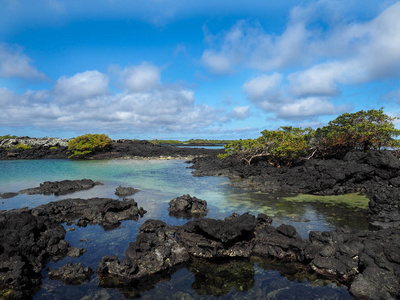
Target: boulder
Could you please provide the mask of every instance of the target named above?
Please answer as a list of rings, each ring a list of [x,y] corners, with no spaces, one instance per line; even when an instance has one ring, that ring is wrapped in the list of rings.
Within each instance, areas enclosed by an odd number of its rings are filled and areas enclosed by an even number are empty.
[[[103,286],[123,286],[161,272],[166,271],[173,267],[188,261],[189,255],[185,248],[176,241],[175,234],[175,230],[171,227],[167,226],[164,222],[157,220],[147,220],[140,228],[135,242],[131,243],[126,252],[126,256],[121,262],[114,256],[107,256],[102,258],[97,269],[97,273],[100,278],[100,284]]]
[[[207,207],[207,201],[199,199],[195,197],[192,197],[188,194],[175,198],[169,202],[169,206],[168,210],[170,216],[176,217],[180,217],[189,219],[195,217],[201,217],[206,216],[209,210]]]
[[[139,190],[131,187],[122,187],[120,184],[120,186],[116,188],[115,195],[122,197],[128,196],[136,193],[140,191]]]

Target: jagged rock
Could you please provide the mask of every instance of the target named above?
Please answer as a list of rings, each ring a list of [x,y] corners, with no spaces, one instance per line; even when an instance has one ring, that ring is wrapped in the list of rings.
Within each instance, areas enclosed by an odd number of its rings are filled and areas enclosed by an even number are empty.
[[[357,299],[394,299],[398,296],[400,288],[399,281],[398,277],[396,278],[395,274],[391,271],[376,267],[368,267],[363,273],[358,275],[355,279],[350,288],[350,293]]]
[[[44,265],[51,259],[57,260],[65,256],[70,246],[68,242],[64,240],[66,232],[63,226],[51,219],[33,216],[28,209],[19,209],[19,210],[0,212],[0,287],[3,289],[8,289],[12,290],[11,298],[28,298],[33,289],[41,283],[41,271]]]
[[[131,187],[122,187],[120,184],[120,186],[116,188],[115,195],[122,197],[128,196],[136,193],[140,191],[139,190]]]
[[[39,194],[50,195],[50,194],[61,195],[75,192],[76,191],[89,189],[97,185],[102,185],[102,183],[93,181],[89,179],[83,179],[81,180],[67,180],[51,182],[47,182],[41,183],[39,187],[26,189],[20,191],[18,193],[31,195],[35,194]]]
[[[10,192],[8,193],[6,193],[0,194],[0,198],[6,199],[14,197],[18,195],[20,193],[16,193]]]
[[[74,223],[79,226],[85,226],[89,224],[98,224],[104,227],[112,228],[120,225],[120,221],[125,220],[137,220],[139,216],[139,210],[136,202],[132,199],[126,201],[122,201],[106,198],[93,198],[91,199],[67,199],[49,203],[32,209],[32,215],[37,216],[49,216],[61,223],[63,222]],[[79,220],[75,222],[76,218]]]
[[[71,247],[67,253],[67,256],[72,257],[79,257],[84,254],[87,250],[83,248],[81,248]]]
[[[163,222],[158,220],[147,220],[141,227],[135,242],[131,243],[126,252],[126,256],[121,262],[114,256],[107,256],[102,258],[98,266],[97,271],[101,281],[101,285],[106,286],[112,285],[113,286],[127,285],[133,281],[138,280],[169,269],[177,265],[189,261],[189,255],[183,246],[179,245],[175,237],[175,230],[167,225]]]
[[[256,225],[256,218],[248,213],[241,215],[234,215],[223,220],[207,219],[200,219],[189,222],[177,229],[177,238],[181,244],[185,247],[190,254],[194,256],[204,258],[227,257],[249,257],[252,250],[252,240],[254,237],[254,232]]]
[[[175,198],[169,202],[169,206],[168,210],[170,216],[187,218],[189,219],[193,217],[202,217],[206,215],[209,210],[207,207],[207,201],[199,199],[195,197],[192,197],[188,194],[182,196]]]
[[[121,220],[133,219],[137,220],[139,212],[136,201],[132,200],[122,201],[104,198],[95,198],[91,199],[68,199],[46,204],[33,209],[20,209],[9,211],[0,211],[0,289],[11,291],[11,299],[21,299],[30,298],[32,293],[41,284],[41,270],[50,259],[58,260],[66,256],[76,257],[81,255],[87,250],[80,248],[72,248],[68,242],[64,240],[66,231],[62,225],[63,222],[73,223],[78,219],[77,224],[99,224],[108,228],[118,226]],[[64,279],[73,283],[78,283],[90,276],[86,268],[82,274],[80,267],[74,265],[63,271],[71,277]]]
[[[90,281],[90,277],[94,274],[93,270],[89,267],[84,268],[81,263],[74,264],[69,263],[58,269],[54,269],[50,270],[49,274],[49,278],[53,280],[60,280],[67,284],[75,285],[79,285],[85,282]]]

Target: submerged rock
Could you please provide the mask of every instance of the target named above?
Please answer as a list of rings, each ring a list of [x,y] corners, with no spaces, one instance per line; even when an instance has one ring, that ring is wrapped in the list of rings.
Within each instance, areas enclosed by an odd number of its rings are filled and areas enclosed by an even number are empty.
[[[139,190],[132,187],[122,187],[120,184],[120,186],[116,188],[115,194],[121,197],[123,197],[131,195],[136,193],[140,191]]]
[[[90,281],[90,277],[94,274],[93,270],[89,267],[84,268],[81,263],[74,264],[69,263],[58,269],[54,269],[50,270],[49,274],[49,278],[53,280],[60,280],[67,284],[75,285],[79,285],[85,282]]]
[[[168,210],[170,216],[186,218],[191,219],[189,218],[196,217],[201,217],[206,216],[209,210],[207,207],[207,201],[199,199],[195,197],[192,197],[188,194],[175,198],[169,202],[169,206]]]
[[[39,187],[26,189],[20,191],[18,193],[31,195],[35,194],[39,194],[50,195],[50,194],[61,195],[75,192],[76,191],[89,189],[97,185],[102,185],[102,183],[98,182],[88,179],[83,179],[81,180],[67,180],[51,182],[47,182],[41,183]]]

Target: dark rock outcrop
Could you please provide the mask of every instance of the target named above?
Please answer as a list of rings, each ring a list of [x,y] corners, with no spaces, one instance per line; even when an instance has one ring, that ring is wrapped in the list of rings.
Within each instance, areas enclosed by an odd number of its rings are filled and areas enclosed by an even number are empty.
[[[113,140],[107,148],[101,151],[87,155],[82,159],[102,159],[125,158],[153,158],[176,159],[183,159],[192,158],[198,156],[221,153],[224,150],[219,150],[199,148],[184,148],[173,146],[163,146],[143,140],[136,140],[123,139],[119,140]],[[21,137],[14,139],[6,139],[0,140],[0,160],[29,159],[66,159],[71,155],[68,151],[68,140],[64,139],[38,138]],[[30,149],[19,149],[15,146],[22,144],[32,147]]]
[[[116,256],[107,256],[102,258],[98,266],[97,271],[100,278],[100,284],[103,286],[125,286],[130,284],[135,281],[141,280],[176,266],[189,260],[189,255],[183,246],[178,243],[175,237],[175,230],[171,227],[167,226],[164,222],[157,220],[147,220],[141,227],[135,242],[131,243],[126,252],[126,257],[120,262]]]
[[[17,196],[19,193],[7,192],[9,193],[6,193],[0,194],[0,198],[7,199]]]
[[[38,187],[26,189],[20,191],[18,193],[31,195],[36,194],[50,195],[51,194],[58,195],[62,195],[70,193],[77,191],[89,189],[97,185],[102,185],[102,183],[98,182],[88,179],[83,179],[81,180],[67,180],[51,182],[47,181],[42,183]]]
[[[139,210],[136,202],[132,199],[122,201],[106,198],[94,198],[90,199],[67,199],[42,205],[32,209],[31,213],[35,216],[48,216],[60,223],[66,222],[70,224],[74,223],[79,226],[86,226],[89,224],[98,224],[106,228],[113,228],[119,226],[121,220],[138,220],[139,214]]]
[[[262,214],[256,218],[248,214],[239,215],[235,214],[223,220],[198,219],[177,227],[169,227],[162,221],[149,220],[141,227],[136,242],[132,243],[126,252],[126,258],[120,262],[116,257],[105,256],[101,261],[97,270],[103,286],[125,286],[154,274],[160,274],[181,263],[191,261],[195,258],[211,259],[246,258],[255,255],[281,261],[295,262],[303,264],[305,269],[323,276],[333,278],[347,285],[354,296],[361,299],[386,299],[396,297],[400,291],[400,256],[398,252],[400,245],[400,228],[394,228],[377,231],[352,231],[342,228],[331,232],[311,232],[308,239],[302,239],[291,225],[281,225],[276,228],[270,225],[271,219]]]
[[[213,156],[199,157],[192,160],[194,170],[193,174],[197,176],[218,176],[239,177],[245,180],[232,183],[238,186],[270,192],[279,192],[329,195],[342,194],[354,192],[363,192],[370,193],[381,187],[400,187],[400,161],[393,156],[390,151],[371,151],[369,152],[349,152],[342,160],[332,159],[324,160],[318,159],[302,160],[297,162],[294,166],[277,168],[262,160],[257,160],[250,166],[243,161],[239,161],[234,157],[229,157],[222,159]]]
[[[58,260],[66,256],[76,257],[81,255],[87,250],[80,248],[73,248],[65,239],[66,230],[61,224],[65,222],[72,223],[76,222],[80,227],[89,224],[99,224],[107,228],[119,226],[121,220],[133,219],[137,221],[139,213],[136,202],[132,200],[124,201],[103,198],[85,199],[68,199],[43,205],[33,209],[21,209],[9,211],[0,211],[0,292],[5,291],[11,299],[25,299],[30,298],[33,292],[41,284],[41,270],[49,260]],[[72,266],[66,270],[62,269],[65,274],[70,272],[72,277],[65,279],[76,283],[82,280],[80,269],[76,266]],[[87,277],[89,273],[85,268],[83,274]],[[73,274],[79,274],[75,279]]]
[[[134,194],[138,192],[139,192],[139,190],[132,187],[124,187],[120,186],[116,188],[115,195],[122,197],[129,196]]]
[[[85,282],[90,281],[90,277],[94,274],[93,270],[89,267],[83,267],[81,263],[74,264],[69,263],[58,269],[54,269],[50,270],[49,274],[49,278],[53,280],[60,280],[67,284],[74,285],[79,285]]]
[[[168,210],[170,216],[181,218],[185,218],[189,219],[193,217],[202,217],[207,215],[208,210],[207,205],[207,201],[199,199],[195,197],[192,197],[188,194],[175,198],[169,202],[169,206]]]
[[[17,299],[28,298],[32,290],[41,283],[41,271],[44,265],[51,259],[56,260],[66,255],[70,246],[68,242],[64,240],[66,232],[63,226],[59,223],[49,218],[42,218],[33,216],[28,209],[21,209],[8,212],[0,212],[0,238],[1,242],[0,249],[0,290],[5,290],[7,289],[12,291],[12,297]]]

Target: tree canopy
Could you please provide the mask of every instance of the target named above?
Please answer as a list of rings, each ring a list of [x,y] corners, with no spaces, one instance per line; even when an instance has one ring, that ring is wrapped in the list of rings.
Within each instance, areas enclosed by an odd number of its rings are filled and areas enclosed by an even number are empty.
[[[327,126],[314,130],[310,128],[303,129],[289,126],[285,127],[281,127],[277,130],[265,130],[261,132],[261,136],[255,139],[238,140],[225,145],[225,153],[218,157],[225,158],[228,156],[236,156],[250,164],[256,158],[263,158],[268,160],[272,164],[279,166],[285,165],[290,166],[296,159],[314,156],[325,157],[340,157],[351,151],[362,151],[386,149],[397,149],[399,146],[399,141],[394,138],[400,135],[400,130],[396,129],[393,122],[398,118],[392,117],[384,113],[382,108],[378,110],[374,109],[366,111],[362,110],[355,113],[346,113],[329,122]]]

